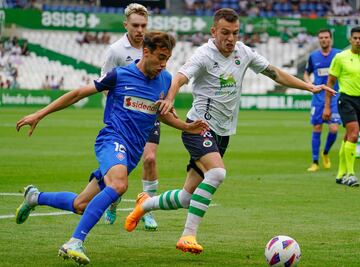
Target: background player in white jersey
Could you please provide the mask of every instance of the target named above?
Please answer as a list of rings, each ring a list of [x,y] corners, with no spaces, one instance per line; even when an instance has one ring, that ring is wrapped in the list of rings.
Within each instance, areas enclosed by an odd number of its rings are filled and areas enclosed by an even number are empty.
[[[142,47],[144,35],[148,21],[148,11],[144,6],[136,3],[134,3],[127,6],[124,12],[125,18],[124,25],[127,31],[125,35],[109,47],[104,64],[102,68],[101,76],[110,71],[115,67],[127,65],[142,57]],[[155,195],[158,187],[158,174],[156,164],[157,147],[160,140],[160,122],[156,120],[154,127],[151,132],[143,154],[143,175],[142,177],[143,191],[152,196]],[[104,218],[106,224],[113,224],[116,219],[116,208],[121,199],[119,198],[118,202],[114,203],[106,210]],[[142,218],[145,224],[145,229],[150,230],[157,230],[157,224],[151,213],[148,213]]]
[[[340,115],[338,111],[337,104],[338,95],[332,98],[331,109],[332,116],[329,121],[324,121],[322,117],[325,101],[325,96],[324,91],[318,94],[312,96],[311,119],[310,121],[313,127],[311,147],[312,145],[312,164],[307,170],[311,172],[316,172],[319,168],[319,155],[321,139],[322,126],[325,122],[329,126],[329,130],[323,152],[321,155],[324,169],[329,169],[331,165],[330,159],[328,154],[337,137],[338,127],[341,122]],[[317,38],[318,37],[320,48],[310,54],[304,74],[304,81],[318,85],[327,83],[329,67],[334,56],[341,51],[340,49],[332,48],[332,32],[328,29],[323,29],[318,32]],[[312,83],[310,76],[313,72],[314,80]],[[338,92],[338,85],[336,82],[334,89]]]
[[[200,134],[188,134],[183,132],[182,136],[183,142],[190,154],[187,177],[183,189],[168,191],[156,197],[150,197],[145,193],[139,194],[135,208],[126,218],[125,229],[131,231],[135,228],[142,215],[151,210],[188,208],[188,214],[183,234],[177,243],[176,247],[184,252],[201,253],[204,248],[196,241],[197,229],[210,204],[213,195],[225,178],[226,172],[222,157],[226,150],[229,140],[229,136],[236,133],[240,100],[241,86],[246,70],[250,68],[257,73],[261,73],[283,85],[317,93],[324,89],[334,94],[334,90],[324,85],[316,86],[305,82],[273,66],[264,58],[238,40],[238,36],[240,27],[238,14],[232,9],[225,8],[217,11],[214,16],[214,21],[211,30],[213,38],[199,48],[178,72],[175,76],[166,101],[161,101],[162,114],[170,110],[176,94],[183,85],[193,78],[193,105],[187,115],[189,122],[199,118],[207,120],[211,130]]]

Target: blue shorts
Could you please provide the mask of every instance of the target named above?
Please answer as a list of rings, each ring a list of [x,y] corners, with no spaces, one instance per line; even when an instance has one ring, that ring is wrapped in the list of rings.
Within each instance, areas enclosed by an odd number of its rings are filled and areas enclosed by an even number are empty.
[[[324,105],[312,105],[311,109],[311,113],[310,122],[312,125],[319,125],[324,123],[328,124],[332,124],[336,123],[337,124],[341,124],[341,120],[340,115],[338,111],[337,103],[336,102],[332,104],[331,105],[331,119],[328,121],[324,121],[322,118],[323,111],[324,109]]]
[[[97,160],[99,164],[99,168],[91,173],[89,181],[90,181],[95,177],[98,181],[100,187],[102,190],[105,186],[103,178],[106,174],[110,168],[116,165],[122,165],[126,166],[129,174],[137,165],[141,158],[141,153],[133,152],[129,151],[128,145],[120,136],[115,134],[109,135],[101,135],[97,137],[95,144],[95,152]]]

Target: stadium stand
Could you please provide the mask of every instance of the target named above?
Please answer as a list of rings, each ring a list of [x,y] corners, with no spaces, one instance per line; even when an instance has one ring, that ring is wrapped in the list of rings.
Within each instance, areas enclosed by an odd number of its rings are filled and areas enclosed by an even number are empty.
[[[48,75],[49,77],[53,76],[58,85],[51,86],[51,89],[57,89],[76,88],[79,86],[84,84],[84,80],[88,79],[94,79],[99,76],[94,74],[89,74],[84,70],[75,69],[69,65],[63,65],[58,61],[50,60],[44,56],[37,56],[34,52],[24,51],[20,48],[17,38],[13,38],[12,40],[6,40],[1,44],[0,73],[0,84],[2,88],[14,89],[18,88],[29,89],[42,89],[45,76]]]
[[[76,88],[89,78],[93,79],[97,77],[103,62],[108,45],[119,39],[122,34],[84,32],[17,29],[17,33],[20,39],[28,41],[27,55],[13,56],[14,52],[7,50],[5,42],[1,50],[0,68],[0,83],[3,88],[20,88],[38,89],[42,88],[45,77],[55,75],[58,82],[64,76],[62,88]],[[182,12],[191,15],[212,15],[217,8],[229,7],[238,11],[240,15],[266,17],[290,16],[295,17],[309,16],[315,12],[314,17],[333,15],[328,19],[335,24],[352,24],[360,23],[356,15],[360,12],[352,8],[347,1],[339,0],[330,1],[286,0],[273,1],[221,0],[184,0],[183,4],[184,8]],[[283,68],[293,75],[298,73],[299,62],[306,58],[310,50],[314,49],[317,42],[305,32],[301,32],[295,37],[286,27],[278,37],[270,37],[267,32],[255,31],[249,23],[241,33],[241,40],[267,58],[274,65]],[[123,9],[118,7],[102,7],[98,5],[99,1],[87,0],[80,1],[68,0],[34,0],[30,1],[22,0],[7,0],[2,3],[5,8],[35,8],[54,11],[97,12],[118,13],[123,15]],[[177,36],[178,41],[168,65],[168,70],[174,75],[181,66],[197,47],[208,40],[210,34],[196,33],[195,34]],[[257,75],[249,71],[244,79],[243,88],[243,93],[262,94],[273,91],[276,86],[274,82],[265,76]],[[183,87],[181,91],[191,91],[191,85]],[[291,93],[300,93],[296,90],[287,90]],[[39,50],[46,50],[48,53],[38,53]],[[66,57],[64,61],[57,58]],[[83,67],[77,66],[79,61]],[[39,48],[34,52],[34,46]],[[88,67],[92,69],[89,73]]]
[[[43,31],[27,30],[22,33],[21,38],[26,39],[31,43],[38,44],[46,48],[96,66],[101,68],[105,55],[107,45],[96,43],[89,43],[80,44],[76,40],[78,33],[74,32],[52,31]],[[309,50],[313,48],[313,41],[311,38],[303,47],[299,47],[295,38],[284,44],[280,38],[275,37],[269,38],[267,42],[254,44],[254,48],[261,54],[266,56],[275,66],[284,67],[292,74],[296,74],[296,60],[308,53]],[[194,51],[197,47],[199,41],[201,43],[206,42],[209,35],[205,35],[202,39],[194,44],[192,38],[182,36],[174,49],[173,54],[168,64],[168,70],[174,75],[179,68]],[[258,76],[249,71],[243,83],[244,93],[265,93],[274,89],[275,83],[267,77]],[[121,36],[117,34],[111,34],[110,43],[115,41]],[[190,87],[181,89],[183,91],[189,91]]]

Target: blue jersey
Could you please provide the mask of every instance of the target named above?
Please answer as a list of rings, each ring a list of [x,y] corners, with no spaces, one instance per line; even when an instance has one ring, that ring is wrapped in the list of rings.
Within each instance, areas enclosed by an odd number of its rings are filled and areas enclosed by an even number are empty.
[[[324,56],[320,50],[315,51],[310,54],[306,67],[306,70],[309,74],[312,73],[314,74],[314,84],[317,85],[323,84],[327,84],[328,73],[331,62],[334,56],[338,53],[342,51],[333,47],[328,55]],[[312,106],[324,105],[325,99],[325,92],[324,90],[319,93],[313,95],[312,102]],[[336,103],[338,97],[332,97],[332,103]],[[338,92],[338,86],[337,81],[333,88]]]
[[[128,170],[129,174],[139,161],[144,149],[145,144],[157,118],[157,112],[158,108],[154,103],[166,96],[171,83],[171,76],[165,69],[153,79],[146,78],[136,65],[138,60],[127,66],[117,67],[100,78],[95,81],[95,86],[98,91],[109,90],[104,116],[105,127],[100,132],[96,141],[95,148],[99,163],[102,175],[105,175],[110,167],[108,162],[106,167],[103,166],[99,157],[104,158],[104,163],[106,157],[103,147],[103,142],[109,142],[118,143],[114,149],[118,149],[118,152],[126,152],[126,155],[118,155],[118,159],[122,159],[126,156]],[[114,140],[121,140],[115,142]]]

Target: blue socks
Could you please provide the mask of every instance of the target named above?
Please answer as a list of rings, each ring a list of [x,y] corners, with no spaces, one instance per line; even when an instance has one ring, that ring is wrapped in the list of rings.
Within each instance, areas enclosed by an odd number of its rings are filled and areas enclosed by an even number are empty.
[[[86,237],[89,232],[100,219],[103,214],[110,204],[116,201],[120,196],[115,190],[110,187],[105,187],[102,191],[97,194],[90,202],[84,212],[72,236],[74,238],[80,239],[80,240],[84,241]]]
[[[74,199],[77,197],[77,194],[70,192],[41,192],[39,195],[38,200],[38,204],[40,205],[44,205],[52,207],[59,209],[71,211],[75,213],[76,213],[73,206]]]
[[[314,162],[318,163],[319,155],[320,145],[321,141],[320,136],[321,138],[321,132],[313,132],[312,135],[312,156],[313,162]]]
[[[330,149],[336,140],[337,137],[337,133],[333,133],[329,132],[327,138],[324,150],[324,154],[328,154],[330,150]]]

